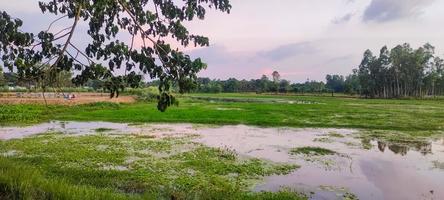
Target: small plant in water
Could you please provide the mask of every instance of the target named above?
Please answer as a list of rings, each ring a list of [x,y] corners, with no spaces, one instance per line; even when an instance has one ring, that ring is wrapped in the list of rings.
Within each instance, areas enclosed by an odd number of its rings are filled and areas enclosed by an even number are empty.
[[[290,150],[290,154],[294,154],[293,155],[297,154],[314,155],[321,156],[328,155],[332,155],[336,154],[336,152],[332,150],[327,149],[319,147],[297,147],[299,148],[294,148]]]
[[[335,132],[329,132],[328,136],[331,137],[340,138],[344,138],[345,136],[339,133]]]
[[[107,128],[99,128],[95,129],[95,132],[99,133],[108,132],[113,130],[115,129]]]
[[[348,192],[346,192],[343,196],[343,200],[357,200],[359,199],[355,194]]]

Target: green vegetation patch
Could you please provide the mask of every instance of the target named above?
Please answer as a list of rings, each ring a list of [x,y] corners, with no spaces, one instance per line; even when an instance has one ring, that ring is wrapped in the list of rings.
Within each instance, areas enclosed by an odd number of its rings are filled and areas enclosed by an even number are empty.
[[[177,107],[173,107],[163,113],[158,111],[154,102],[139,102],[131,104],[98,103],[74,106],[51,106],[47,108],[43,105],[0,105],[0,125],[16,125],[37,123],[51,120],[84,121],[103,121],[129,123],[150,123],[155,122],[178,123],[192,123],[218,125],[235,124],[242,124],[269,127],[278,127],[283,126],[287,127],[346,128],[356,128],[366,130],[397,131],[416,137],[428,137],[442,132],[444,125],[444,103],[440,100],[399,100],[377,99],[365,99],[338,97],[275,95],[238,94],[193,94],[186,96],[179,97],[181,104]],[[241,102],[217,101],[211,102],[190,98],[195,96],[200,97],[241,99]],[[288,104],[297,101],[319,102],[319,104]],[[261,99],[279,99],[283,102],[267,103]],[[249,99],[259,99],[259,101],[248,102]],[[220,108],[226,109],[221,112]]]
[[[345,136],[339,133],[335,132],[329,132],[328,136],[330,137],[337,138],[344,138]]]
[[[107,128],[99,128],[95,129],[95,132],[99,133],[108,132],[113,130],[115,129]]]
[[[294,148],[290,150],[290,154],[296,155],[295,154],[313,155],[318,156],[333,155],[337,153],[335,151],[319,147],[297,147],[299,148]]]
[[[392,150],[399,149],[399,151],[407,151],[408,149],[412,149],[426,153],[430,153],[431,149],[429,131],[415,131],[407,132],[384,130],[368,130],[360,132],[362,133],[356,135],[361,141],[363,148],[368,149],[373,147],[370,142],[374,140],[378,141],[380,146],[387,146],[392,148]],[[428,150],[429,152],[423,152]]]
[[[303,199],[300,194],[286,191],[275,193],[252,193],[249,189],[264,176],[275,174],[286,174],[296,169],[295,165],[269,163],[258,159],[240,160],[235,153],[227,150],[207,147],[193,142],[188,138],[167,138],[162,140],[147,138],[142,138],[129,135],[88,135],[75,137],[58,134],[45,134],[34,137],[18,140],[0,141],[0,155],[10,155],[1,158],[0,167],[0,197],[8,197],[8,199],[76,199],[86,196],[80,199],[132,199],[169,199],[173,197],[179,199]],[[13,154],[7,152],[19,152]]]

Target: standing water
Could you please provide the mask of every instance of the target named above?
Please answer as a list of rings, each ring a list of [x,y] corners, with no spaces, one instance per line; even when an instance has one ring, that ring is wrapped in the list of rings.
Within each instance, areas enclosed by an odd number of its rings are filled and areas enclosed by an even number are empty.
[[[76,135],[93,134],[101,130],[108,129],[111,134],[147,134],[155,136],[176,136],[199,135],[193,140],[209,146],[234,150],[241,156],[252,157],[268,160],[274,162],[296,164],[302,166],[290,174],[265,177],[264,181],[252,189],[256,191],[277,191],[285,188],[306,193],[313,199],[339,199],[348,194],[354,194],[360,199],[444,199],[444,138],[408,144],[389,143],[375,140],[364,140],[358,139],[359,131],[346,129],[306,129],[284,128],[262,128],[240,125],[234,126],[209,127],[186,124],[152,124],[132,126],[127,124],[100,122],[53,122],[34,126],[14,128],[8,127],[0,128],[0,139],[9,139],[20,138],[50,131]],[[330,155],[303,154],[291,153],[293,148],[300,147],[320,147],[336,152]]]

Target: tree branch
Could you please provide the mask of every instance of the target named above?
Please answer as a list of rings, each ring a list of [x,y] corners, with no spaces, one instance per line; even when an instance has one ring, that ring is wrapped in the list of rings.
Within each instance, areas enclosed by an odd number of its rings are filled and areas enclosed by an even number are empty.
[[[68,16],[69,15],[65,15],[61,17],[56,19],[57,20],[52,21],[49,26],[47,30],[45,31],[47,32],[51,29],[52,25],[56,23],[58,21]]]
[[[71,46],[76,50],[77,50],[77,52],[84,56],[88,61],[90,64],[96,63],[92,60],[78,48],[74,45],[71,43],[68,44]]]
[[[66,41],[64,46],[62,50],[59,54],[59,56],[57,60],[53,64],[51,67],[53,67],[57,65],[60,61],[62,58],[62,57],[68,46],[69,45],[73,35],[76,27],[79,20],[81,10],[82,6],[80,5],[79,5],[75,18],[75,19],[70,32],[69,33],[68,39]]]

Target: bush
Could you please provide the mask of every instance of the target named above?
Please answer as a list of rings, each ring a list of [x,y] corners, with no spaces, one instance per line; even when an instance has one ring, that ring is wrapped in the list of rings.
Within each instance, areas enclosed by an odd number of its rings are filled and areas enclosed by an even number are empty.
[[[151,87],[143,88],[129,88],[125,89],[123,93],[128,95],[132,95],[137,96],[138,99],[144,101],[157,101],[157,96],[159,95],[159,91],[157,87],[153,86],[149,86]]]

